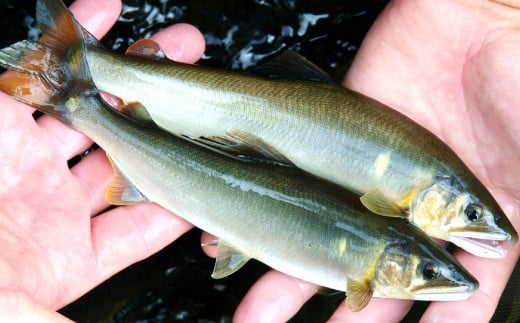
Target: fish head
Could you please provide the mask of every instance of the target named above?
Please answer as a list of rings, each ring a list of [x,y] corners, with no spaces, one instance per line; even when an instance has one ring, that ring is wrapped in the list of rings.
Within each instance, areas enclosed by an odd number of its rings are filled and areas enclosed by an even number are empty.
[[[426,237],[422,240],[429,242],[426,244],[411,237],[410,241],[393,244],[387,247],[376,265],[372,284],[375,296],[380,296],[404,299],[435,301],[452,301],[465,299],[472,295],[479,285],[477,280],[458,263],[448,252]]]
[[[477,194],[467,189],[468,185],[462,185],[451,177],[444,177],[438,179],[418,193],[410,205],[410,220],[432,237],[449,241],[471,253],[481,257],[492,258],[503,258],[507,253],[506,249],[498,241],[506,241],[510,244],[516,243],[518,236],[516,231],[504,213],[490,194],[480,183],[475,184],[481,192]]]

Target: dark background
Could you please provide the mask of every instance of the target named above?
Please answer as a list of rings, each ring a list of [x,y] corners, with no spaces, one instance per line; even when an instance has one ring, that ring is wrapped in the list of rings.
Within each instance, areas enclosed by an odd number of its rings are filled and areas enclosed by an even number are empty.
[[[223,68],[249,71],[256,65],[289,48],[297,51],[329,73],[335,80],[339,82],[351,63],[366,32],[388,1],[382,0],[349,1],[245,0],[211,1],[125,0],[122,14],[117,24],[102,41],[104,45],[122,53],[134,41],[176,22],[188,22],[198,27],[204,34],[208,47],[199,64]],[[194,229],[177,241],[151,257],[126,269],[81,298],[60,311],[69,318],[81,322],[169,322],[174,321],[197,322],[230,322],[235,308],[249,288],[268,268],[253,260],[238,272],[224,279],[214,280],[210,278],[214,261],[203,254],[199,245],[200,231]],[[19,40],[38,37],[34,19],[35,0],[0,0],[0,48]],[[324,322],[345,296],[339,293],[328,295],[318,295],[312,298],[291,321],[295,322]],[[493,321],[500,322],[516,322],[519,316],[520,284],[516,279],[509,283]],[[411,313],[404,321],[417,321],[427,302],[416,302]],[[512,277],[519,276],[518,267]]]

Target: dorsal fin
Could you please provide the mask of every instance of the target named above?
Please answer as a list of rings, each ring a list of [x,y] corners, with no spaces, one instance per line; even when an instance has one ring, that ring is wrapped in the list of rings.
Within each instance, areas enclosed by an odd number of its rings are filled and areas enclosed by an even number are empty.
[[[317,66],[293,50],[287,50],[278,56],[270,61],[260,65],[256,68],[254,72],[269,78],[290,79],[312,81],[321,82],[340,86],[335,82],[334,82],[328,74]]]

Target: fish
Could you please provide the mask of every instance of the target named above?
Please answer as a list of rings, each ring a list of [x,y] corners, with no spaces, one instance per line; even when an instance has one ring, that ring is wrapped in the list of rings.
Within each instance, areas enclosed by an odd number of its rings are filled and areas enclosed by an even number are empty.
[[[417,228],[405,220],[372,215],[360,203],[348,190],[293,168],[282,167],[267,163],[245,163],[198,146],[155,127],[141,125],[120,114],[102,100],[90,76],[80,27],[61,0],[37,0],[37,19],[43,34],[38,42],[25,40],[0,50],[0,65],[11,70],[0,77],[0,90],[52,116],[89,137],[105,151],[114,169],[114,179],[107,192],[106,198],[113,205],[123,205],[155,202],[219,238],[216,242],[218,253],[212,276],[216,278],[226,277],[239,269],[251,259],[256,259],[280,271],[325,287],[347,292],[347,307],[354,311],[362,310],[374,296],[422,300],[452,300],[467,299],[478,287],[478,281],[450,254]]]
[[[373,212],[380,215],[406,218],[433,237],[449,241],[477,256],[492,258],[504,258],[508,252],[498,241],[514,244],[519,240],[517,232],[491,194],[453,151],[436,136],[412,120],[380,102],[336,84],[319,68],[294,52],[288,50],[274,60],[259,67],[259,76],[167,61],[159,45],[148,39],[139,41],[128,49],[129,56],[124,57],[105,49],[87,30],[82,30],[87,45],[86,56],[94,82],[98,88],[120,98],[123,102],[116,108],[130,117],[145,124],[153,123],[172,133],[210,148],[246,161],[269,161],[283,165],[296,167],[347,188],[360,196],[363,204]]]

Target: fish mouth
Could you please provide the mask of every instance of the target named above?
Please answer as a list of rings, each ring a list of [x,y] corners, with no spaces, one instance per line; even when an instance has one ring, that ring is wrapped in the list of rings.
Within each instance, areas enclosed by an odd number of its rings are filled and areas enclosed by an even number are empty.
[[[429,301],[459,301],[464,300],[468,298],[473,294],[473,289],[466,287],[460,287],[460,290],[456,289],[451,291],[451,288],[447,291],[439,290],[419,292],[414,294],[414,300]]]
[[[507,250],[498,241],[506,241],[510,239],[510,235],[506,233],[502,232],[450,232],[450,237],[449,241],[461,248],[479,257],[499,259],[504,258],[507,254]]]
[[[435,286],[431,286],[423,288],[418,288],[413,291],[413,300],[436,301],[457,301],[464,300],[470,297],[475,291],[479,285],[477,281],[472,281],[468,280],[463,282],[449,282],[441,283]]]

